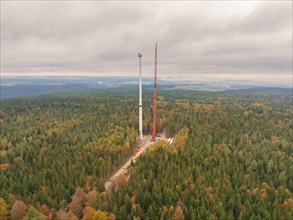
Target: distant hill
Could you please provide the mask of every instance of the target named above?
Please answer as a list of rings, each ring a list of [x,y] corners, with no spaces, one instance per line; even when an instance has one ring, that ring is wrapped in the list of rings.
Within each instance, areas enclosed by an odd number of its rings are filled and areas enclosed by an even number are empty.
[[[272,87],[254,87],[256,88],[243,89],[233,90],[229,90],[222,92],[225,93],[242,94],[246,93],[249,94],[249,93],[252,94],[256,93],[261,94],[281,94],[292,95],[292,89],[290,88]]]
[[[85,84],[70,84],[60,85],[40,84],[15,84],[17,85],[7,86],[2,86],[1,84],[1,99],[15,97],[28,95],[32,95],[45,93],[59,91],[72,91],[93,88],[98,88],[107,87],[104,85],[96,85],[96,86]]]
[[[90,89],[101,88],[127,88],[136,87],[138,83],[138,77],[88,77],[90,76],[82,77],[46,76],[47,77],[25,76],[17,77],[1,76],[1,94],[0,98],[3,99],[14,97],[30,95],[40,94],[58,91],[73,91]],[[187,81],[182,81],[159,79],[158,82],[158,88],[165,90],[190,90],[206,92],[215,92],[219,93],[234,90],[232,93],[238,93],[239,90],[249,92],[264,92],[269,93],[273,91],[275,92],[286,93],[291,92],[291,89],[283,87],[279,88],[272,85],[268,85],[258,82],[253,82],[249,81],[245,82],[240,81],[230,82],[209,82],[207,83]],[[143,77],[143,86],[147,89],[152,89],[153,85],[153,77]]]

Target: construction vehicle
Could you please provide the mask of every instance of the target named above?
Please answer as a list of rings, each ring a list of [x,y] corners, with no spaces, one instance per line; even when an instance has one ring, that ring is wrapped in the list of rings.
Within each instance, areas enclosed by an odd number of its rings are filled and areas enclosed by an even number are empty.
[[[135,150],[132,156],[136,156],[139,152],[141,147],[139,146],[138,145],[135,149]]]

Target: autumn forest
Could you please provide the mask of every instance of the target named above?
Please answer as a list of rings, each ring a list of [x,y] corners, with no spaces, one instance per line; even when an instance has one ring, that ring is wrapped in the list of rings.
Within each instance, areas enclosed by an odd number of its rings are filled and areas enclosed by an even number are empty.
[[[172,144],[162,141],[157,141],[131,165],[127,171],[117,179],[117,185],[109,190],[105,190],[105,182],[133,153],[138,142],[138,117],[137,88],[128,87],[116,89],[96,89],[74,92],[61,92],[1,100],[0,117],[0,220],[10,219],[14,220],[25,219],[43,220],[48,219],[82,219],[86,220],[95,219],[129,220],[136,219],[157,220],[179,219],[293,219],[293,213],[293,153],[293,133],[292,95],[289,89],[270,88],[209,92],[161,88],[158,93],[157,108],[157,132],[166,131],[166,136],[175,140]],[[150,134],[152,125],[152,89],[147,87],[144,90],[144,134]]]

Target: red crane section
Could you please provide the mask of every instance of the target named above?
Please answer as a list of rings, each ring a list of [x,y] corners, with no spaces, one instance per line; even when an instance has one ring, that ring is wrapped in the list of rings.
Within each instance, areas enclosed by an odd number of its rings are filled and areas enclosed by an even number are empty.
[[[157,86],[157,44],[156,42],[155,53],[155,58],[154,75],[154,95],[153,112],[153,116],[152,133],[152,139],[155,140],[156,138],[156,102],[157,96],[156,92]]]

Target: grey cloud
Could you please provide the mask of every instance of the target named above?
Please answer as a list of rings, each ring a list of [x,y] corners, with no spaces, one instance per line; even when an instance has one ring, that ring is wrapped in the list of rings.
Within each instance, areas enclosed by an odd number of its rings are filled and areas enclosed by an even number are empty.
[[[245,17],[241,19],[236,23],[234,25],[235,29],[237,29],[243,32],[253,32],[256,34],[263,32],[270,34],[276,31],[281,31],[285,28],[290,29],[292,33],[292,2],[282,2],[279,4],[274,3],[268,4],[262,3],[256,7],[250,16]]]
[[[292,2],[263,2],[251,5],[251,9],[239,10],[237,3],[219,2],[213,4],[201,2],[90,2],[71,2],[67,1],[57,2],[1,2],[1,73],[60,73],[65,72],[107,74],[122,74],[137,75],[137,52],[143,53],[143,69],[146,75],[152,76],[153,67],[154,43],[159,42],[159,72],[165,76],[179,73],[183,76],[223,73],[243,76],[247,74],[286,74],[290,79],[292,71]],[[222,10],[223,6],[227,6],[227,10]]]

